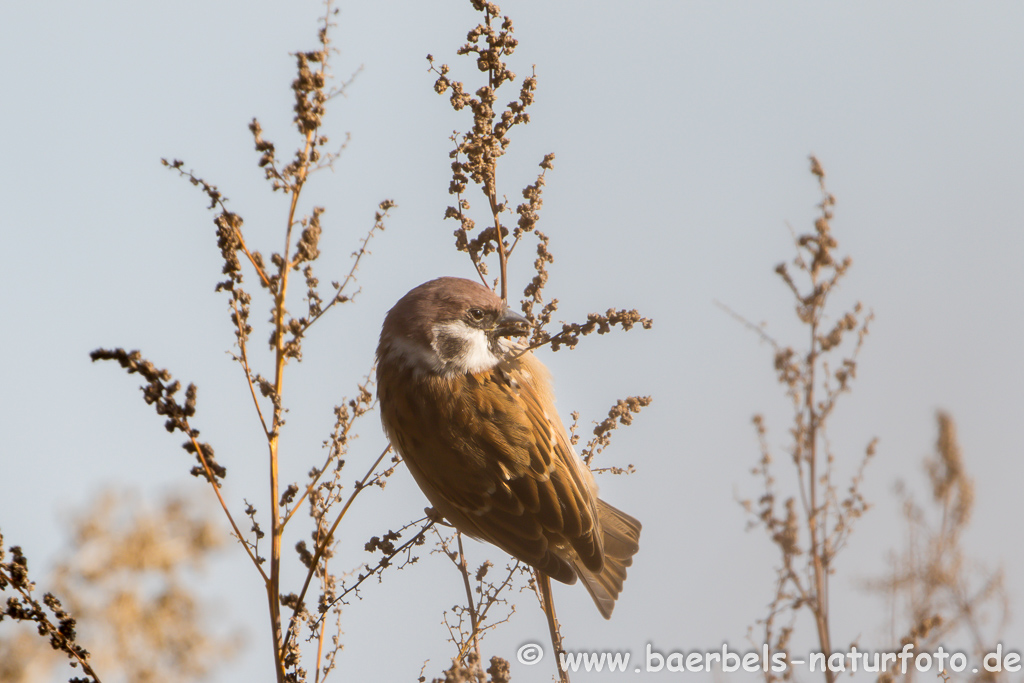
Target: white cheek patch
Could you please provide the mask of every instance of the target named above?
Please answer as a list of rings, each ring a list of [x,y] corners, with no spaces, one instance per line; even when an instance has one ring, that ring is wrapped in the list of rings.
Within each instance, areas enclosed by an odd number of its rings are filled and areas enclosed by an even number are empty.
[[[434,337],[433,349],[444,365],[444,372],[452,374],[477,373],[492,369],[500,360],[492,353],[487,337],[483,330],[471,327],[461,320],[436,324],[432,329]]]

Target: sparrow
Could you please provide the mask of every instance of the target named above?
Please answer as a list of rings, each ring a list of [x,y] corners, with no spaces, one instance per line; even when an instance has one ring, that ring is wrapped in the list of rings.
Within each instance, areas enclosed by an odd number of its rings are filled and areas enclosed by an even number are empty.
[[[509,309],[503,300],[482,284],[462,278],[442,277],[417,286],[400,299],[385,317],[377,351],[377,390],[384,431],[434,509],[460,532],[492,544],[557,581],[572,585],[580,578],[604,617],[609,619],[638,545],[642,525],[636,519],[599,499],[593,475],[576,454],[556,410],[547,368],[520,344],[509,339],[528,333],[528,320]]]

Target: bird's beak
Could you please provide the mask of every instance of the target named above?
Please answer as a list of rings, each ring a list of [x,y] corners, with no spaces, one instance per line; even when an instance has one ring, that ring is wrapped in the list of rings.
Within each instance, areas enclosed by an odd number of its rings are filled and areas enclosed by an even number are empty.
[[[505,311],[495,327],[494,334],[500,337],[525,336],[529,331],[529,323],[526,318],[510,310],[506,307]]]

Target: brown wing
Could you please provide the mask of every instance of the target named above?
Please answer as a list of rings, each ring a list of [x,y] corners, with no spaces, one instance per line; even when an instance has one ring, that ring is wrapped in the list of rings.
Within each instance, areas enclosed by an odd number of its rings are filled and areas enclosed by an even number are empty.
[[[592,476],[579,459],[569,441],[567,432],[558,416],[546,369],[532,354],[527,353],[508,371],[519,387],[521,403],[532,422],[540,424],[548,438],[544,445],[550,459],[552,474],[547,482],[540,482],[540,488],[555,491],[562,506],[562,518],[561,537],[571,545],[578,561],[592,571],[600,571],[603,564],[603,542],[600,527],[596,489]]]
[[[604,562],[597,522],[596,499],[591,485],[568,441],[555,411],[543,366],[528,354],[516,362],[501,365],[488,372],[450,379],[411,374],[396,381],[418,383],[418,389],[392,392],[394,400],[381,400],[382,416],[390,436],[431,502],[460,530],[494,544],[559,581],[571,583],[577,578],[571,564],[578,558],[588,569],[599,572]]]

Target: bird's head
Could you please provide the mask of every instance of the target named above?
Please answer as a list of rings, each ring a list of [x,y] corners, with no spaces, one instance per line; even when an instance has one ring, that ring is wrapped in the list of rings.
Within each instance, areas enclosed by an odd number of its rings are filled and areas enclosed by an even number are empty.
[[[488,288],[477,282],[462,278],[442,277],[416,287],[399,300],[387,315],[383,326],[377,353],[380,363],[399,363],[436,374],[449,375],[482,372],[499,363],[502,351],[501,341],[502,337],[521,336],[528,333],[528,322],[524,317],[510,310],[504,302]]]

